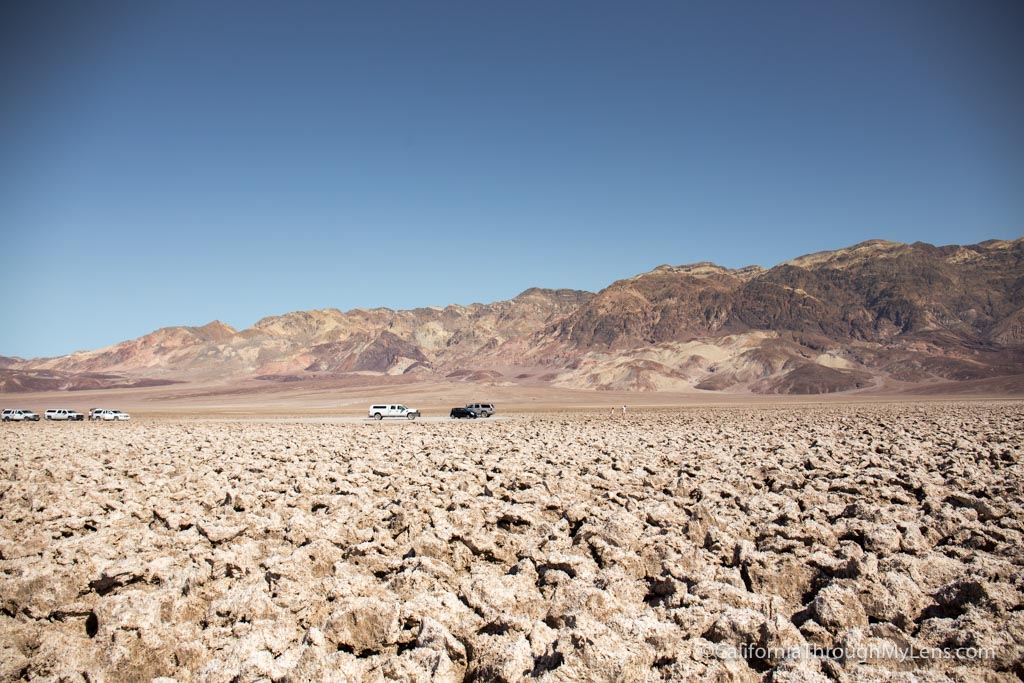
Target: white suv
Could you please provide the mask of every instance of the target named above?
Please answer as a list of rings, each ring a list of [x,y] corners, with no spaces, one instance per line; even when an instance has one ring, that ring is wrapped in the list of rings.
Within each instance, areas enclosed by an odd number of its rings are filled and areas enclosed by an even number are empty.
[[[45,411],[45,420],[52,420],[82,421],[84,419],[84,415],[74,410],[68,409],[50,409]]]
[[[467,409],[471,410],[481,417],[491,417],[495,412],[495,408],[493,404],[487,403],[478,403],[476,404],[471,404],[466,406]]]
[[[130,420],[130,415],[126,413],[117,410],[101,409],[95,411],[90,419],[94,420],[113,421],[125,421]]]
[[[420,412],[414,408],[407,408],[406,406],[398,404],[376,404],[370,406],[367,417],[380,420],[386,417],[405,418],[412,420],[420,416]]]
[[[13,409],[4,409],[2,412],[2,421],[6,422],[11,421],[39,421],[39,415],[29,410]]]

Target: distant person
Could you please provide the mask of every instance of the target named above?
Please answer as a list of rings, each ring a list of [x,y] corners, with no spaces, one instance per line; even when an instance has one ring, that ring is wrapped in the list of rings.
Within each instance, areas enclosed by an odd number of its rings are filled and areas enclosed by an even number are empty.
[[[615,413],[615,409],[613,405],[610,409],[610,416],[613,417],[614,417]]]
[[[622,413],[622,415],[626,415],[627,411],[627,406],[624,404],[623,404],[621,409]]]

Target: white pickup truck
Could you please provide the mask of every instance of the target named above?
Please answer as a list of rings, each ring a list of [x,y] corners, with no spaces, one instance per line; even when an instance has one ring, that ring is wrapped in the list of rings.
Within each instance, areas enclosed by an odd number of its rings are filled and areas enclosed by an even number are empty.
[[[84,419],[84,415],[74,410],[68,409],[47,409],[44,415],[46,420],[56,420],[81,421]]]
[[[39,421],[39,415],[29,410],[17,409],[4,409],[2,412],[2,421],[6,422],[11,421]]]
[[[126,421],[130,420],[130,415],[119,410],[101,409],[95,411],[90,418],[91,420],[114,421]]]
[[[381,421],[384,417],[396,418],[405,418],[411,420],[420,417],[420,413],[417,409],[398,404],[377,404],[369,406],[368,417]]]

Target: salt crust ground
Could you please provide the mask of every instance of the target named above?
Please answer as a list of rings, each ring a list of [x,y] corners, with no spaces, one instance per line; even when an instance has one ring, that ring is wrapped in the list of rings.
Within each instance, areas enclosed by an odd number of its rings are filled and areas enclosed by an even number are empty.
[[[534,415],[517,420],[403,424],[203,423],[145,419],[125,424],[3,425],[0,442],[0,680],[133,681],[169,676],[179,681],[519,681],[769,680],[1010,681],[1024,678],[1024,510],[1022,506],[1024,403],[991,402],[654,410],[628,416]],[[838,658],[792,658],[740,648],[838,647]],[[954,655],[914,659],[889,655],[910,648],[950,648]],[[868,662],[856,661],[869,645],[891,654]]]

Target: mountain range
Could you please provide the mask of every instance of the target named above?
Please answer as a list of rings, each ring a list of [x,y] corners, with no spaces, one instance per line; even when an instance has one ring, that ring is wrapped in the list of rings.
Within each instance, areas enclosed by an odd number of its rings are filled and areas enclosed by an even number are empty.
[[[113,388],[191,382],[258,380],[266,382],[357,381],[370,376],[435,381],[538,385],[597,390],[753,392],[763,394],[815,394],[851,391],[914,390],[962,385],[1018,393],[1024,383],[1024,240],[1020,239],[962,246],[873,240],[842,249],[801,256],[768,269],[755,266],[732,270],[708,262],[659,268],[612,284],[597,293],[573,290],[529,289],[507,302],[407,309],[308,310],[265,318],[243,331],[217,321],[198,327],[169,327],[106,348],[51,358],[25,359],[0,356],[0,392]]]

